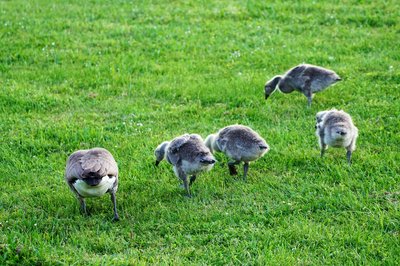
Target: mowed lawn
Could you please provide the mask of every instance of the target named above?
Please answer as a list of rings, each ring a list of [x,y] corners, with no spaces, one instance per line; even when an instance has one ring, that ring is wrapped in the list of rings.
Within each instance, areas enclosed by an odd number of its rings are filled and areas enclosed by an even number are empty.
[[[395,1],[87,1],[0,0],[0,245],[0,265],[127,265],[150,264],[179,265],[307,265],[400,264],[400,121],[400,3]],[[156,169],[153,151],[159,143],[185,133],[199,133],[203,138],[225,126],[238,123],[250,126],[266,139],[272,150],[250,166],[247,183],[229,175],[226,156],[216,154],[218,162],[210,172],[200,175],[192,188],[194,198],[187,198],[169,164],[164,161]],[[78,202],[64,181],[65,160],[74,150],[103,146],[113,154],[120,168],[120,184],[116,199],[122,220],[112,223],[112,205],[109,196],[87,200],[90,217],[81,216]],[[344,80],[315,96],[311,108],[307,108],[307,100],[301,93],[283,94],[277,91],[265,102],[263,91],[267,80],[302,62],[319,65],[336,71]],[[346,162],[345,149],[328,149],[324,158],[320,158],[314,126],[316,112],[332,108],[342,109],[351,114],[360,133],[351,168]]]

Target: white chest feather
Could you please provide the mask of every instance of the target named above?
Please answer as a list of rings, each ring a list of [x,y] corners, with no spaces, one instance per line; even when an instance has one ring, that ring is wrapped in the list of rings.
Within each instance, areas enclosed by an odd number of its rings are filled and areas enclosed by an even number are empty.
[[[101,182],[96,186],[91,186],[81,180],[77,180],[73,185],[74,187],[82,197],[96,197],[104,195],[108,190],[112,188],[116,180],[116,178],[115,177],[109,178],[108,176],[104,176],[106,177],[103,177]]]
[[[200,172],[206,171],[210,170],[213,166],[212,164],[202,164],[198,162],[191,162],[184,160],[182,162],[182,168],[185,173],[190,175],[199,173]]]

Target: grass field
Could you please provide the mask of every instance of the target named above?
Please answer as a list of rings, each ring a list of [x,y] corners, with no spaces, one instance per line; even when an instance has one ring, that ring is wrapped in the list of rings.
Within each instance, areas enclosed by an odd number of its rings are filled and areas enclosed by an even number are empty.
[[[65,1],[0,1],[0,178],[2,186],[0,200],[0,265],[135,265],[139,264],[206,265],[240,264],[251,265],[377,265],[400,265],[400,259],[400,134],[400,38],[400,3],[395,1]],[[216,155],[218,162],[212,171],[200,176],[192,188],[194,198],[186,198],[170,166],[165,161],[156,169],[153,150],[159,143],[187,132],[205,136],[227,125],[237,123],[247,125],[259,132],[270,144],[270,152],[250,166],[247,184],[228,175],[227,160],[223,155]],[[108,195],[86,201],[92,216],[82,217],[78,202],[65,184],[63,177],[66,159],[73,151],[97,146],[108,148],[116,158],[120,171],[120,183],[117,198],[121,221],[112,223],[112,206]],[[263,92],[264,81],[302,62],[319,65],[335,70],[344,80],[314,97],[312,108],[307,108],[307,99],[299,93],[285,94],[276,92],[265,102]],[[351,168],[347,164],[344,149],[329,149],[321,160],[314,130],[315,112],[331,108],[343,109],[351,114],[360,133]]]

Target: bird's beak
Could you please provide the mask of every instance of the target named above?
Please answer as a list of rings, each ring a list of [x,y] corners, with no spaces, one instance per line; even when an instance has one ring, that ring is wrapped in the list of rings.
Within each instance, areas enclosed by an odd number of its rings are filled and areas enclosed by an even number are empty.
[[[259,146],[260,150],[268,150],[269,148],[269,147],[265,145],[261,145]]]
[[[209,160],[207,159],[203,159],[199,161],[204,164],[214,164],[216,161],[213,159]]]

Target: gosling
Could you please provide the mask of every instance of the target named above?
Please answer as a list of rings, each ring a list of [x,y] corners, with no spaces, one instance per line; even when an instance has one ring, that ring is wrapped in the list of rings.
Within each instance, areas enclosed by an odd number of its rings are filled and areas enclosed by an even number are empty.
[[[175,175],[182,181],[188,197],[191,197],[190,187],[194,182],[198,174],[205,171],[209,171],[213,166],[216,161],[209,149],[205,146],[202,138],[196,134],[184,134],[184,135],[177,137],[170,142],[166,141],[160,144],[155,150],[156,166],[165,158],[173,167]],[[191,175],[189,182],[187,176]]]
[[[250,161],[255,161],[269,151],[269,147],[265,140],[249,127],[241,125],[231,125],[222,129],[216,134],[212,134],[207,137],[204,144],[210,149],[212,153],[217,152],[222,152],[231,159],[228,164],[230,175],[238,175],[235,166],[236,165],[244,161],[243,171],[244,169],[243,180],[246,181],[249,164]]]
[[[67,161],[65,175],[65,179],[71,190],[77,197],[80,203],[82,212],[86,215],[88,214],[86,207],[85,198],[96,197],[100,197],[106,193],[110,193],[114,212],[114,220],[119,221],[119,216],[117,212],[116,201],[116,194],[118,187],[118,166],[111,153],[105,149],[101,148],[94,148],[87,150],[78,150],[70,155]]]
[[[341,79],[334,71],[317,66],[308,64],[301,64],[286,72],[283,76],[275,76],[265,84],[265,100],[276,90],[277,84],[280,91],[284,93],[290,93],[295,90],[296,90],[302,93],[307,97],[308,101],[308,107],[310,107],[312,102],[313,94],[322,91],[331,85],[341,80]]]
[[[316,113],[316,136],[318,137],[321,150],[321,156],[322,158],[328,146],[337,147],[342,147],[346,148],[347,152],[346,156],[348,162],[351,166],[351,159],[352,153],[356,148],[356,140],[358,136],[358,129],[354,125],[351,116],[347,113],[341,110],[332,109],[332,110],[323,111]]]

